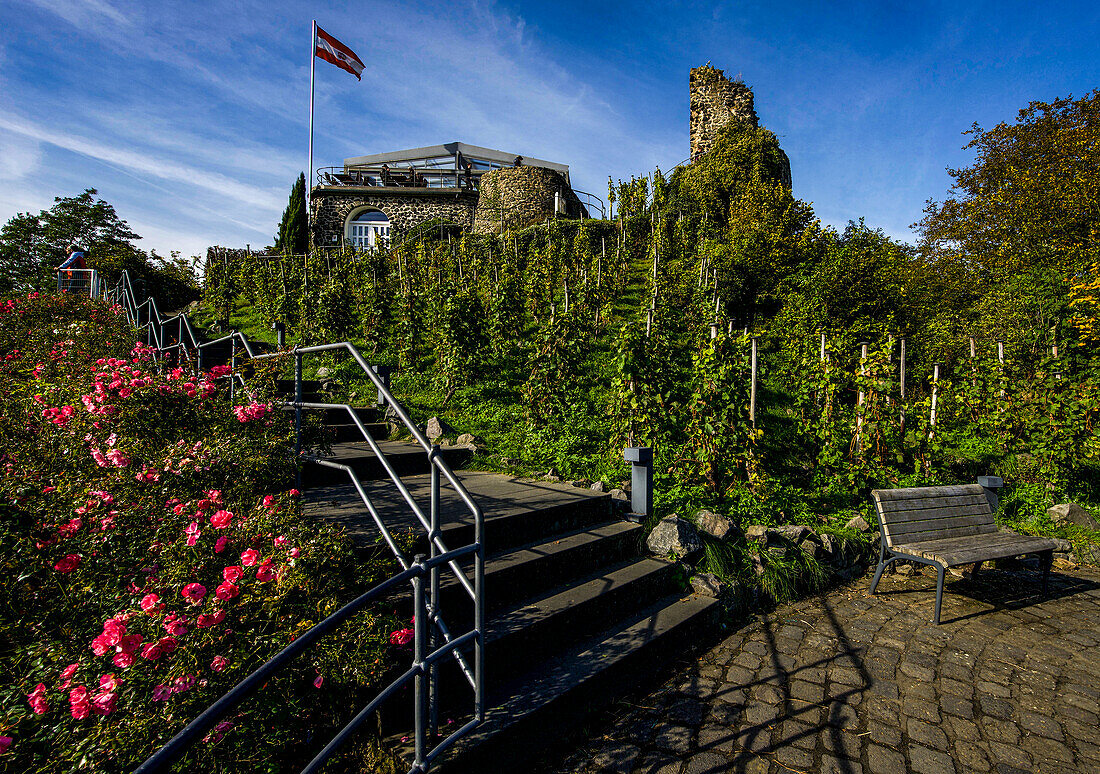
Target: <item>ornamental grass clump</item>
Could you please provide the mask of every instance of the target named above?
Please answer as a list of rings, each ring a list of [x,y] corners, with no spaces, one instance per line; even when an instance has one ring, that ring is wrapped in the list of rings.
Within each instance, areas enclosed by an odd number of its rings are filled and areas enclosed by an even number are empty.
[[[19,772],[129,771],[238,681],[339,606],[392,573],[389,561],[357,559],[346,539],[336,529],[305,521],[293,481],[291,423],[266,400],[261,386],[238,407],[229,403],[223,368],[195,376],[190,369],[157,365],[119,309],[76,298],[32,295],[0,304],[0,654],[0,769]],[[325,729],[346,721],[346,708],[374,694],[376,683],[389,667],[390,634],[404,626],[393,612],[361,614],[329,642],[316,647],[213,730],[188,756],[185,765],[201,771],[277,769],[312,757]]]

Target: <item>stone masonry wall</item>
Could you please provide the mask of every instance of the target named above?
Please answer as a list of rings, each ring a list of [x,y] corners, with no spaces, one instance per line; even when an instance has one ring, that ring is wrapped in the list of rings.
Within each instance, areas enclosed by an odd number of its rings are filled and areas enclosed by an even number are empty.
[[[480,194],[472,231],[477,234],[491,234],[510,229],[521,228],[555,217],[554,208],[554,196],[556,191],[566,198],[567,217],[585,217],[587,213],[563,175],[556,171],[534,166],[521,166],[490,171],[481,177]]]
[[[473,222],[478,196],[477,191],[410,191],[373,189],[368,187],[320,186],[313,190],[311,198],[312,230],[311,237],[314,247],[334,247],[340,245],[348,217],[356,210],[363,207],[378,209],[386,214],[391,224],[391,241],[426,221],[441,219],[468,228]]]
[[[729,80],[723,71],[708,65],[691,69],[689,77],[690,101],[690,151],[692,160],[696,159],[710,148],[720,130],[733,121],[743,122],[755,127],[759,125],[758,118],[754,108],[754,95],[750,88],[738,80]]]

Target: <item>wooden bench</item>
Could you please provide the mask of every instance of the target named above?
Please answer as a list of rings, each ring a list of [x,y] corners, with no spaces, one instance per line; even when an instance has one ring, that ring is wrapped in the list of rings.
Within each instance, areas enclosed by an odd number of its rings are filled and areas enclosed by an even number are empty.
[[[978,484],[949,486],[872,490],[872,495],[881,532],[880,558],[871,588],[873,595],[886,567],[896,561],[905,560],[929,565],[936,568],[938,575],[934,622],[939,625],[945,572],[950,567],[972,565],[975,575],[984,561],[1030,554],[1039,554],[1042,562],[1042,582],[1045,595],[1055,544],[1049,539],[1020,535],[997,528],[984,488]]]

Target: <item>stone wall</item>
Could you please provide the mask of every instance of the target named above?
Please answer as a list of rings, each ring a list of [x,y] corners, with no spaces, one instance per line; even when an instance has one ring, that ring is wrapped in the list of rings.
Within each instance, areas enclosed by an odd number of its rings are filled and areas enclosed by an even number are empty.
[[[491,171],[482,176],[480,183],[480,195],[473,224],[473,233],[486,234],[498,233],[502,230],[521,228],[555,217],[554,208],[555,191],[565,197],[567,218],[587,217],[587,212],[563,175],[556,171],[534,166],[520,166]]]
[[[690,157],[693,161],[709,149],[722,128],[734,121],[742,122],[755,127],[759,125],[758,118],[754,108],[754,95],[750,88],[739,80],[729,80],[723,71],[708,65],[691,69],[689,77],[690,101]]]
[[[386,213],[391,225],[391,242],[426,221],[441,219],[468,228],[473,224],[478,198],[477,191],[429,189],[390,189],[352,186],[318,186],[313,189],[311,197],[312,230],[311,239],[314,247],[335,247],[340,245],[348,217],[356,210],[365,207],[373,208]]]

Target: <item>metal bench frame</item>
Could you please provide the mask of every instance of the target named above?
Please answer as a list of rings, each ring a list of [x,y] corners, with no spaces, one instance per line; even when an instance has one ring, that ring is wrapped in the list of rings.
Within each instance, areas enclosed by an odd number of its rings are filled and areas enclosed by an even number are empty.
[[[1003,551],[990,550],[990,555],[983,558],[978,547],[972,547],[966,561],[950,562],[895,549],[894,545],[907,545],[911,548],[935,540],[954,538],[969,538],[987,534],[991,536],[1006,534],[996,527],[990,505],[981,486],[973,485],[884,490],[875,490],[871,492],[880,531],[880,559],[869,591],[874,594],[886,567],[900,559],[934,567],[937,572],[937,587],[933,623],[940,625],[943,589],[946,571],[951,567],[973,565],[972,576],[976,576],[983,562],[1007,556]],[[943,523],[939,526],[929,526],[920,530],[921,538],[907,544],[895,538],[892,531],[905,521],[891,518],[895,511],[883,508],[883,502],[897,502],[907,497],[913,499],[937,500],[950,503],[953,497],[968,504],[956,508],[967,513],[935,519],[912,519],[911,521],[934,525],[937,520]],[[1036,554],[1040,557],[1042,570],[1042,594],[1046,594],[1055,545],[1052,541],[1036,538],[1020,542],[1027,548],[1011,556]],[[918,508],[907,509],[909,513],[931,512],[932,508]],[[941,506],[939,510],[950,510],[951,506]]]

